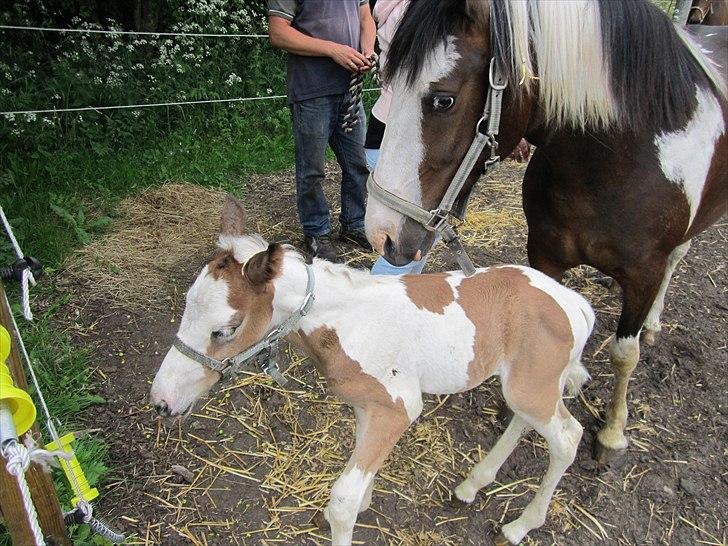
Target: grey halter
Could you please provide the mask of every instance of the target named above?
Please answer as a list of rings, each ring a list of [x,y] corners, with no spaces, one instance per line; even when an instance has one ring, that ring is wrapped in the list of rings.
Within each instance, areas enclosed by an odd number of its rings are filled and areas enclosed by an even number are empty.
[[[374,179],[374,173],[370,174],[367,183],[368,192],[390,208],[414,220],[430,231],[440,234],[447,246],[454,252],[458,263],[467,277],[475,274],[475,269],[454,228],[449,221],[449,216],[454,216],[462,220],[464,216],[468,195],[456,205],[457,199],[467,179],[484,149],[489,147],[489,155],[485,162],[485,174],[494,168],[500,160],[500,156],[496,155],[498,148],[497,138],[500,123],[503,93],[507,85],[507,81],[493,57],[489,69],[489,89],[483,115],[475,125],[475,136],[469,148],[438,207],[429,211],[394,194],[381,187]],[[487,121],[484,133],[483,126]]]
[[[286,385],[288,381],[282,374],[278,365],[277,358],[280,339],[291,333],[303,316],[307,314],[314,302],[315,277],[311,266],[306,263],[307,279],[306,294],[300,306],[282,323],[269,331],[262,339],[244,351],[232,357],[222,360],[218,360],[195,350],[183,342],[179,337],[174,337],[173,346],[183,355],[200,364],[221,374],[223,379],[228,379],[235,375],[243,368],[251,364],[255,364],[251,370],[257,372],[261,371],[268,375],[277,383],[282,386]]]

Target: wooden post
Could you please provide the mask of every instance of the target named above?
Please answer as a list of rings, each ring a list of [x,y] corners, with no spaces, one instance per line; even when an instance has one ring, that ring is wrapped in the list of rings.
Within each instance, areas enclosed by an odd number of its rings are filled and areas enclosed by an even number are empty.
[[[32,463],[25,475],[38,516],[39,523],[47,544],[57,546],[71,546],[55,488],[50,475],[45,473],[38,464]],[[7,473],[4,458],[0,457],[0,512],[9,531],[14,545],[23,546],[35,544],[18,486],[15,477]],[[4,286],[0,281],[0,323],[12,334],[11,353],[6,363],[12,376],[16,387],[27,391],[27,383],[22,363],[22,359],[13,333],[11,312],[6,302]],[[31,429],[35,437],[40,437],[37,421]],[[39,409],[38,417],[42,416]]]

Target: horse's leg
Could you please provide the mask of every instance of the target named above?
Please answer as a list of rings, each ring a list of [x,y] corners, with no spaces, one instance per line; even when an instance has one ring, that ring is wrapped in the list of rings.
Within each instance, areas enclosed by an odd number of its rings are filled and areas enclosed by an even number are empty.
[[[679,263],[687,253],[692,242],[688,241],[673,250],[669,257],[664,276],[657,295],[644,323],[643,341],[649,345],[654,345],[657,336],[661,330],[660,316],[664,308],[664,301],[667,289],[674,271]]]
[[[484,459],[477,463],[472,469],[466,479],[457,486],[454,492],[457,498],[466,503],[472,503],[478,491],[493,482],[498,471],[516,447],[522,435],[530,429],[528,423],[515,413],[508,426],[497,442]]]
[[[410,412],[417,408],[416,415],[410,417],[402,404],[385,407],[378,404],[362,407],[357,418],[357,427],[361,425],[362,431],[358,436],[355,448],[344,471],[332,486],[331,499],[323,514],[331,526],[332,546],[345,546],[351,544],[353,531],[357,516],[376,473],[401,436],[421,411],[422,403],[421,399],[417,401],[411,400],[406,405]]]
[[[654,264],[641,270],[640,274],[618,279],[623,289],[623,306],[615,338],[610,347],[610,357],[615,375],[615,384],[605,426],[598,433],[595,448],[595,455],[598,461],[603,464],[617,458],[627,449],[628,441],[624,434],[628,414],[626,396],[630,377],[637,364],[640,355],[639,336],[641,328],[659,290],[665,268],[665,262],[655,266]]]
[[[549,504],[555,489],[566,470],[574,461],[583,430],[582,426],[569,412],[563,403],[559,401],[557,410],[548,422],[544,423],[525,414],[521,415],[548,442],[550,462],[546,473],[536,494],[517,519],[504,525],[500,535],[496,539],[496,545],[511,544],[515,545],[520,543],[528,532],[542,525],[545,521]],[[518,413],[518,409],[514,408],[514,412]]]

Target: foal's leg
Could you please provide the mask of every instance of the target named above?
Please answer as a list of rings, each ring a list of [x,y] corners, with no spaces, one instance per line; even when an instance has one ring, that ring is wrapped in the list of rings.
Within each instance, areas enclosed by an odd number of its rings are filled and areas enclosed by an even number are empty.
[[[514,413],[508,426],[497,442],[484,459],[477,463],[470,472],[467,478],[456,487],[455,492],[456,497],[465,503],[472,503],[478,491],[493,482],[498,471],[516,447],[522,435],[530,429],[530,425],[518,415]]]
[[[365,410],[358,407],[353,408],[356,420],[356,440],[355,447],[361,444],[367,422],[367,418]],[[363,512],[369,508],[371,502],[374,480],[372,479],[365,493],[361,503],[358,509],[358,513]]]
[[[361,423],[362,432],[357,434],[357,442],[354,450],[344,471],[333,485],[329,504],[324,511],[324,515],[331,527],[332,546],[345,546],[351,544],[353,531],[357,515],[373,482],[374,476],[401,436],[421,411],[422,400],[406,403],[412,419],[402,404],[387,406],[376,404],[362,408],[357,417],[357,428]]]
[[[620,455],[628,447],[628,441],[624,433],[628,414],[626,396],[630,377],[638,362],[640,354],[639,339],[640,330],[658,292],[663,277],[660,273],[664,270],[664,263],[659,267],[644,273],[642,277],[635,276],[620,280],[623,290],[623,306],[616,335],[610,347],[610,356],[615,375],[615,384],[605,426],[599,431],[595,448],[595,455],[599,463],[606,463]]]
[[[644,324],[643,341],[650,346],[654,344],[657,336],[661,330],[660,317],[664,307],[664,301],[666,292],[672,276],[676,267],[686,254],[690,248],[691,242],[687,241],[673,250],[669,257],[664,276],[657,295]]]
[[[496,538],[496,544],[506,544],[505,538],[510,544],[518,545],[529,531],[542,525],[545,521],[549,504],[555,489],[567,468],[571,465],[576,455],[578,445],[582,435],[583,429],[579,422],[569,413],[564,404],[560,401],[556,412],[547,423],[540,422],[527,415],[522,415],[548,443],[550,461],[548,469],[535,496],[517,519],[504,525],[501,532],[502,537]],[[515,413],[519,411],[514,408]]]

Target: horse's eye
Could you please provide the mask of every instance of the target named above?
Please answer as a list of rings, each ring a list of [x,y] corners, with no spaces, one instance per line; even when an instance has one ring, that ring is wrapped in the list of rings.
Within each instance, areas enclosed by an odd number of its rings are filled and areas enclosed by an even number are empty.
[[[445,111],[452,107],[456,99],[452,96],[438,95],[433,98],[433,109],[437,111]]]
[[[235,333],[235,328],[231,327],[227,327],[216,331],[212,331],[212,338],[219,340],[224,340],[231,337]]]

